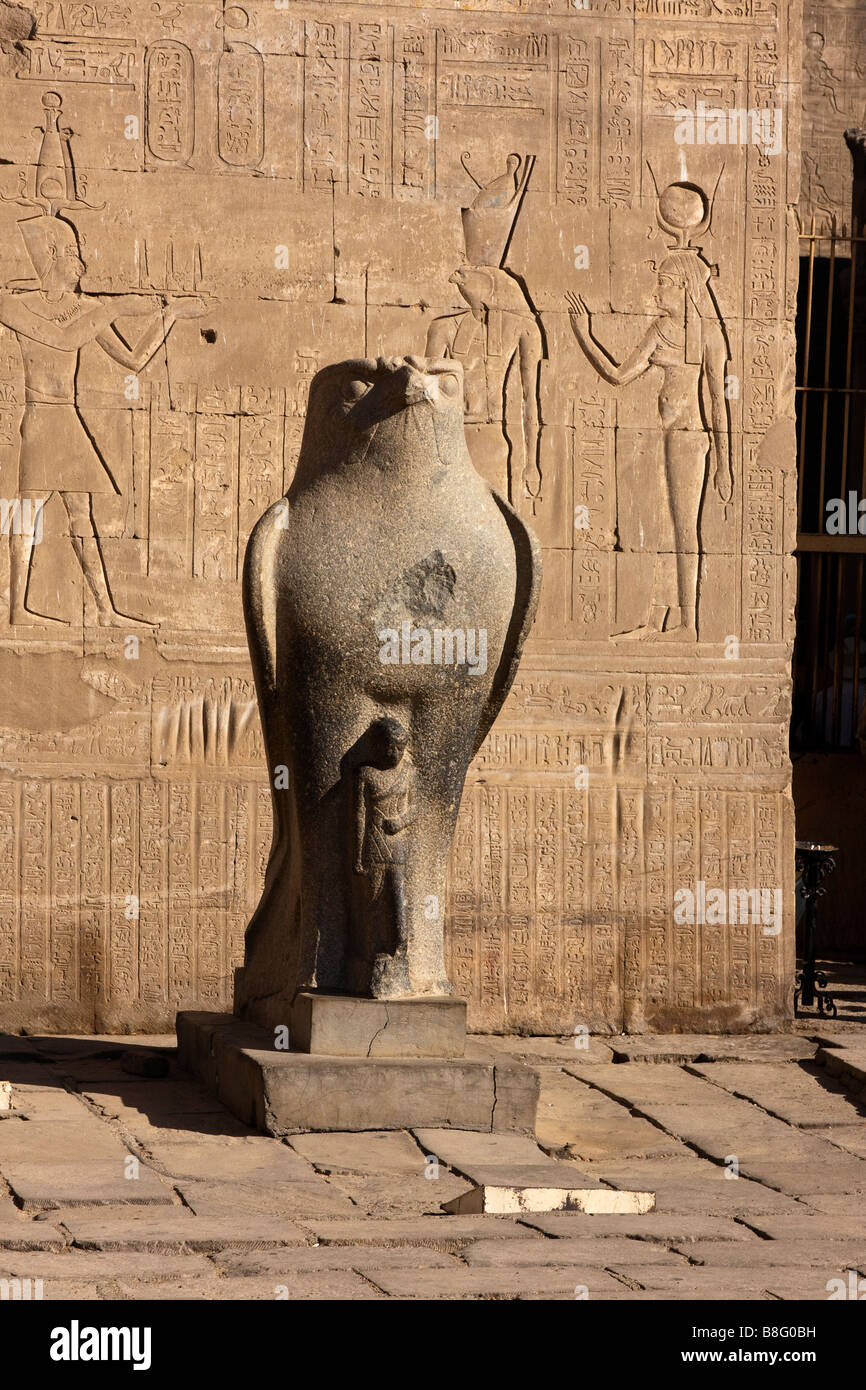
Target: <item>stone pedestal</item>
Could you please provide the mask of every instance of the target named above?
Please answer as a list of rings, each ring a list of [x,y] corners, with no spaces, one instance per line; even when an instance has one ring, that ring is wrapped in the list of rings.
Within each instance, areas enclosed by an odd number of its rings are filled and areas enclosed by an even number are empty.
[[[310,994],[297,998],[292,1020],[295,1051],[276,1050],[274,1033],[223,1013],[182,1012],[176,1016],[179,1064],[192,1073],[243,1122],[277,1136],[310,1131],[356,1131],[430,1127],[533,1134],[540,1082],[534,1070],[515,1061],[504,1064],[464,1060],[464,1004],[450,999],[406,1000],[398,1003]],[[422,1042],[432,1050],[423,1055],[418,1050]]]
[[[388,1001],[311,992],[297,995],[291,1014],[290,1038],[292,1051],[348,1057],[462,1057],[465,1050],[466,1002],[446,997]]]

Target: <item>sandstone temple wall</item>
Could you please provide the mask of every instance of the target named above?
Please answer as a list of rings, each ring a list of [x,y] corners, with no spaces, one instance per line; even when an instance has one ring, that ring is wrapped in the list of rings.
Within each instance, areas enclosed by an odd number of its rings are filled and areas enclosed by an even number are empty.
[[[509,492],[544,547],[541,611],[512,695],[470,773],[454,848],[448,916],[452,974],[476,1028],[536,1032],[770,1027],[790,1013],[793,963],[793,820],[787,747],[794,598],[793,324],[796,289],[802,15],[798,0],[523,0],[456,5],[196,0],[36,0],[0,7],[0,304],[0,498],[52,491],[30,570],[27,604],[64,625],[17,621],[0,604],[0,1028],[161,1030],[181,1007],[229,1008],[246,921],[258,898],[269,845],[269,789],[241,614],[239,574],[250,527],[292,479],[311,375],[338,358],[447,351],[463,355],[474,388],[467,433],[477,467]],[[115,609],[156,626],[104,626],[83,564],[105,565]],[[96,555],[63,497],[91,470]],[[84,272],[59,300],[44,291],[76,238]],[[66,339],[98,295],[118,327]],[[580,297],[574,322],[609,354],[595,362],[572,328],[566,293]],[[751,919],[730,922],[731,889],[750,893]],[[15,588],[6,535],[0,538],[0,593]],[[47,341],[30,337],[19,306],[28,297]],[[473,308],[452,277],[461,265],[473,281]],[[198,318],[172,311],[191,295],[203,299]],[[633,380],[600,369],[632,357]],[[715,108],[734,113],[720,141]]]

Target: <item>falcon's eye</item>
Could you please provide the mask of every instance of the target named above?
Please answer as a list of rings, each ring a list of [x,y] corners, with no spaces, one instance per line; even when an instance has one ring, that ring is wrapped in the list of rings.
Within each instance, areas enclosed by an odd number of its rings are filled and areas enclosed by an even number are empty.
[[[361,379],[353,379],[344,389],[344,398],[348,404],[352,404],[361,399],[371,388],[372,383]]]

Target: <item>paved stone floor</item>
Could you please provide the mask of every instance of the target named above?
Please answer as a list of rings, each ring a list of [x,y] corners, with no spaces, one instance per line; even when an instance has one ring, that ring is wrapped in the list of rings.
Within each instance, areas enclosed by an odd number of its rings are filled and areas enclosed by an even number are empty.
[[[541,1072],[538,1140],[448,1131],[306,1135],[283,1142],[247,1130],[171,1063],[165,1076],[141,1075],[156,1056],[172,1059],[172,1038],[0,1038],[0,1080],[12,1083],[12,1110],[0,1112],[0,1280],[41,1280],[44,1299],[604,1299],[828,1299],[831,1291],[866,1278],[866,1038],[861,1027],[842,1021],[800,1021],[792,1034],[771,1037],[554,1039],[472,1038],[471,1056],[514,1056]],[[537,1180],[655,1191],[656,1209],[644,1216],[526,1215],[519,1218],[444,1215],[439,1206],[481,1180],[507,1182],[521,1173]]]

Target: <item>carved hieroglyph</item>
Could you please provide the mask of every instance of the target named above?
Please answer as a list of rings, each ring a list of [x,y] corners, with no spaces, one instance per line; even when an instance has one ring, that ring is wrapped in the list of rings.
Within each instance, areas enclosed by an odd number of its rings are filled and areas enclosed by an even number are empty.
[[[862,0],[806,0],[803,21],[802,169],[800,212],[807,232],[814,216],[816,233],[829,232],[834,218],[839,233],[850,231],[852,210],[852,162],[844,140],[844,130],[866,124],[866,6]],[[818,244],[817,254],[825,254],[827,249]]]
[[[793,859],[787,733],[794,592],[792,378],[796,245],[785,212],[797,200],[800,4],[779,0],[493,0],[439,10],[413,3],[36,0],[3,10],[0,55],[0,304],[0,587],[0,1024],[57,1027],[168,1027],[178,1006],[228,1007],[270,845],[270,792],[241,615],[240,568],[252,524],[292,483],[310,380],[331,361],[436,352],[463,362],[468,446],[479,472],[509,496],[542,542],[545,575],[539,615],[515,685],[468,778],[452,855],[446,929],[450,973],[475,1025],[540,1031],[764,1025],[789,1012]],[[784,921],[760,919],[761,894],[780,890]],[[814,99],[835,89],[815,60]],[[819,60],[837,71],[829,36]]]

